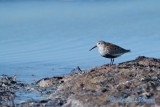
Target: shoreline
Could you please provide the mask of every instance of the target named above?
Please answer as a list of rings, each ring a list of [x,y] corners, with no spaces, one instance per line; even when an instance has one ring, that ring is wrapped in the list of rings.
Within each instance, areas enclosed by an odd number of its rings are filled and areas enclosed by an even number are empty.
[[[73,73],[62,76],[57,76],[49,78],[44,78],[31,84],[27,83],[19,82],[13,77],[3,76],[0,77],[1,83],[0,82],[1,88],[1,93],[6,93],[1,95],[1,99],[0,104],[4,106],[29,107],[33,106],[37,107],[40,106],[44,107],[48,106],[61,107],[84,107],[93,106],[97,107],[112,106],[110,107],[119,106],[160,106],[160,59],[144,57],[145,56],[141,56],[133,60],[129,61],[110,66],[108,65],[104,65],[93,68],[89,70],[81,71],[76,68],[77,72],[73,72]],[[20,91],[23,91],[27,93],[35,93],[40,95],[39,98],[17,103],[14,98],[18,97],[15,93]]]

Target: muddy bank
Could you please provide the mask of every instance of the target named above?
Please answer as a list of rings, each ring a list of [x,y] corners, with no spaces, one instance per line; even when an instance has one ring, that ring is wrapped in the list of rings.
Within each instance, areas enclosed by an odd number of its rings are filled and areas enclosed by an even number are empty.
[[[20,103],[15,103],[13,99],[17,96],[13,96],[12,98],[11,102],[4,105],[8,105],[11,104],[17,107],[34,107],[42,106],[65,107],[104,107],[108,106],[112,107],[121,106],[131,106],[129,107],[142,106],[146,107],[155,106],[160,106],[160,59],[151,58],[143,57],[143,56],[137,58],[134,60],[110,66],[108,65],[99,66],[89,70],[82,71],[78,70],[70,74],[63,76],[56,77],[50,78],[45,78],[40,80],[35,83],[29,84],[24,84],[23,86],[23,90],[38,93],[42,96],[37,100],[33,99],[29,101],[25,101]],[[15,81],[14,84],[15,87],[21,87],[11,91],[7,91],[14,93],[22,89],[21,85]],[[4,104],[5,99],[0,101],[1,105]],[[1,89],[5,87],[1,84]],[[10,85],[6,87],[13,86]],[[1,94],[1,99],[3,96]]]

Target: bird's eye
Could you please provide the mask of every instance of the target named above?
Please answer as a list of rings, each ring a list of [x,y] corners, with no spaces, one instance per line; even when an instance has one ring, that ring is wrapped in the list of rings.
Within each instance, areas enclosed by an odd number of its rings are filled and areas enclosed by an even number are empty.
[[[100,44],[100,43],[101,42],[97,43]]]

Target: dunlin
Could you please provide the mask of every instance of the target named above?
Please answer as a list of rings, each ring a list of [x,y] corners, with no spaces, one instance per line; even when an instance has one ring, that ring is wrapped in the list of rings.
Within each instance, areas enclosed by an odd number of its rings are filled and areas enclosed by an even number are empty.
[[[92,48],[91,47],[90,51],[95,48],[98,47],[98,50],[101,56],[106,58],[110,58],[111,60],[110,65],[112,65],[114,61],[114,58],[118,57],[125,53],[130,52],[130,50],[125,49],[119,46],[108,42],[102,41],[98,41],[96,45]]]

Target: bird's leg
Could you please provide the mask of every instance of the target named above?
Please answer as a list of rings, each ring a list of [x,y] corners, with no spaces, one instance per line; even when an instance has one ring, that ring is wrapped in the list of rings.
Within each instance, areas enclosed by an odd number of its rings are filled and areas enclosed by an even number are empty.
[[[111,57],[110,67],[112,64],[112,59]]]
[[[114,62],[114,58],[112,58],[112,66]]]
[[[113,57],[112,60],[111,65],[113,65]]]
[[[111,58],[110,66],[111,64],[112,66],[114,62],[114,58]]]

